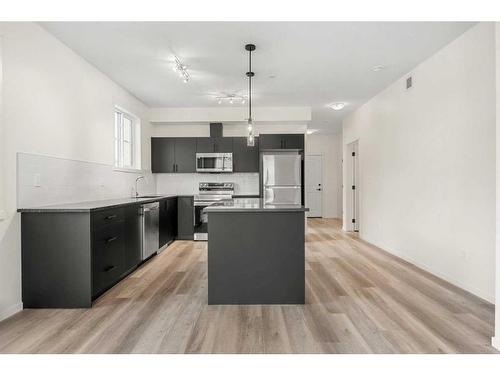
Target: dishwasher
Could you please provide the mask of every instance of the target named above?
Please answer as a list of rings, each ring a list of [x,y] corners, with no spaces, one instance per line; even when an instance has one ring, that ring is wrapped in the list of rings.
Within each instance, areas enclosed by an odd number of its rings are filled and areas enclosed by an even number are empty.
[[[159,247],[159,202],[154,202],[141,205],[142,231],[142,236],[141,240],[142,244],[142,260],[145,260],[153,255],[158,251]]]

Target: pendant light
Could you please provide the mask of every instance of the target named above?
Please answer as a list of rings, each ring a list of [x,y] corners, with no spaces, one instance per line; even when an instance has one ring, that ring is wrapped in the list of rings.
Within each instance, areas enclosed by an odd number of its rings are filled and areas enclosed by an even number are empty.
[[[251,82],[252,84],[252,78],[255,74],[252,72],[251,63],[252,51],[256,50],[256,45],[252,44],[245,45],[245,50],[249,52],[249,71],[245,74],[249,79],[249,92],[248,96],[249,108],[249,113],[247,125],[248,134],[247,139],[247,146],[253,147],[255,144],[255,140],[253,130],[252,107],[252,90],[251,92],[252,87]]]

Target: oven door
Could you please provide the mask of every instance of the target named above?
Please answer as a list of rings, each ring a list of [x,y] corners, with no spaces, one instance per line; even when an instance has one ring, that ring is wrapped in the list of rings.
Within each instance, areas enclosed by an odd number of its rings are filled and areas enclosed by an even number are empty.
[[[210,205],[210,203],[204,202],[194,202],[194,240],[199,241],[204,241],[208,240],[208,214],[203,212],[204,208]]]

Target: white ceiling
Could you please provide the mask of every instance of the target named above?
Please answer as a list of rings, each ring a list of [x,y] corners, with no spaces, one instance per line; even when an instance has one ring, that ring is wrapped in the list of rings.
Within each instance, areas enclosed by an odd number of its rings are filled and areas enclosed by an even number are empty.
[[[214,97],[223,93],[247,93],[248,82],[246,76],[248,55],[244,48],[245,43],[255,43],[257,48],[253,55],[253,70],[256,74],[253,83],[254,106],[309,106],[313,109],[311,127],[326,132],[337,132],[341,127],[341,118],[369,99],[469,28],[474,23],[454,22],[57,22],[45,22],[41,25],[103,72],[151,107],[200,107],[219,106]],[[174,53],[187,66],[192,80],[186,85],[172,69]],[[347,107],[341,111],[332,111],[325,105],[337,101],[348,102]],[[371,70],[376,64],[387,67],[378,73]]]

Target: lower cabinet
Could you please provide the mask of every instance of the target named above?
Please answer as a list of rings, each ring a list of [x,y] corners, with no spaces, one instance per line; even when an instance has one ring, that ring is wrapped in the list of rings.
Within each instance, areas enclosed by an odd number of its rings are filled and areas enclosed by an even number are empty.
[[[159,233],[159,248],[161,248],[173,241],[174,241],[177,236],[177,197],[169,198],[160,201]]]
[[[21,216],[22,256],[22,294],[24,308],[81,308],[90,307],[93,300],[110,288],[136,267],[141,261],[141,218],[139,214],[139,204],[124,207],[87,212],[23,212]]]
[[[133,203],[122,207],[90,211],[52,211],[22,212],[21,218],[22,264],[22,299],[25,308],[82,308],[91,307],[92,301],[105,292],[138,266],[141,262],[141,242],[142,222],[140,212],[140,204]],[[161,247],[177,238],[186,240],[193,239],[193,196],[182,196],[160,200],[159,238]]]
[[[193,196],[179,196],[178,199],[177,210],[178,208],[178,231],[177,238],[183,240],[194,240],[194,211]]]
[[[141,226],[140,205],[131,205],[126,207],[102,211],[95,214],[91,214],[92,230],[92,295],[94,299],[117,282],[139,264],[141,260]],[[116,218],[108,223],[102,223],[96,224],[94,220],[98,220],[103,216],[103,212],[105,217],[112,218]]]

